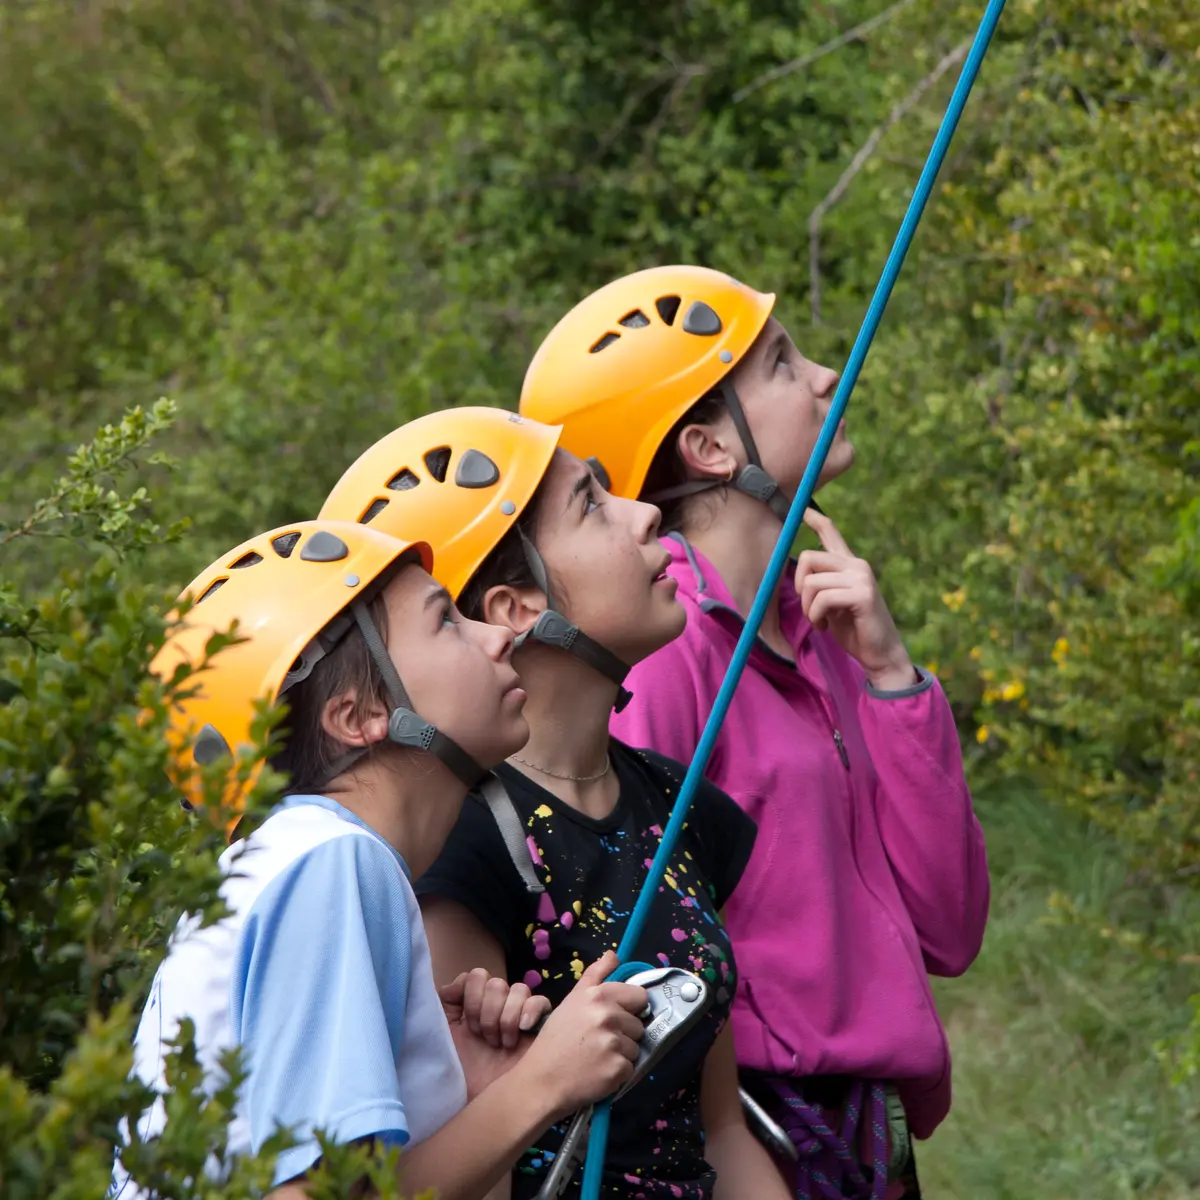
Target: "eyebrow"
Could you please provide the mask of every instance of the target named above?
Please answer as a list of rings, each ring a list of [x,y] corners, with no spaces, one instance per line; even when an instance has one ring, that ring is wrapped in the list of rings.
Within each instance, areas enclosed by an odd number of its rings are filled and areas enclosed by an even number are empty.
[[[426,596],[423,607],[427,609],[439,603],[445,603],[450,602],[451,598],[447,590],[443,587],[437,587],[430,590]]]
[[[579,495],[587,490],[594,483],[595,478],[590,469],[577,478],[572,487],[565,510],[569,510],[572,506]]]
[[[787,340],[787,335],[785,331],[781,329],[772,336],[767,345],[764,354],[763,360],[765,364],[773,364],[776,356],[780,348]]]

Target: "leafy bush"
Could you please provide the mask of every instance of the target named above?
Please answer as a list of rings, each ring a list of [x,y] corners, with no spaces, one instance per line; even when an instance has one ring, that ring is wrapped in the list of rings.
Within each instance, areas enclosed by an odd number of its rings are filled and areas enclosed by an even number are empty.
[[[182,525],[164,529],[151,518],[143,488],[122,495],[115,477],[138,462],[153,438],[168,429],[175,407],[164,400],[147,413],[136,408],[76,452],[53,494],[0,534],[0,553],[32,538],[70,538],[91,548],[91,565],[65,571],[55,584],[32,596],[7,583],[0,591],[0,981],[0,1193],[11,1200],[95,1198],[107,1188],[119,1127],[146,1107],[150,1093],[130,1077],[133,1035],[141,1004],[169,933],[183,910],[220,917],[217,858],[223,848],[217,772],[205,787],[215,822],[186,816],[164,774],[166,703],[190,683],[184,671],[165,689],[147,677],[147,664],[162,639],[169,594],[147,580],[147,548],[185,535]],[[225,1061],[230,1080],[208,1096],[189,1029],[167,1061],[169,1123],[161,1137],[144,1144],[135,1139],[125,1160],[152,1193],[181,1200],[218,1195],[233,1200],[261,1195],[270,1182],[275,1154],[289,1143],[284,1131],[255,1159],[237,1160],[221,1187],[204,1181],[205,1164],[224,1160],[227,1128],[240,1076],[236,1053]],[[354,1181],[369,1175],[383,1196],[396,1196],[395,1156],[373,1161],[363,1149],[329,1147],[312,1194],[344,1196]],[[266,771],[248,800],[252,811],[270,802],[280,780]],[[266,746],[275,714],[264,710],[257,741]],[[246,753],[239,766],[247,773],[262,757]],[[214,637],[208,653],[217,654],[228,638]]]

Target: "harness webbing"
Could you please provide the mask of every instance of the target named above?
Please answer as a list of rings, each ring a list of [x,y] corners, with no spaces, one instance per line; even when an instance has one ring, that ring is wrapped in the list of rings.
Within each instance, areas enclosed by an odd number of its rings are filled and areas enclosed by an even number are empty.
[[[717,695],[651,865],[617,951],[622,964],[611,978],[619,980],[642,934],[652,904],[684,826],[692,802],[756,639],[768,606],[782,576],[812,494],[872,342],[1002,12],[1005,0],[989,1],[850,354],[819,435]],[[599,1200],[612,1101],[605,1100],[596,1106],[585,1160],[581,1200]]]

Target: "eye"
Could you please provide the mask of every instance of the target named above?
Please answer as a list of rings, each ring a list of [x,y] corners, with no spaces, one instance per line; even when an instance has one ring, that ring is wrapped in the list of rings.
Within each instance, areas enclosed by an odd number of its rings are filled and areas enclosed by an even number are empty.
[[[440,625],[454,625],[458,624],[458,614],[453,604],[447,603],[442,609],[440,621]]]
[[[603,507],[603,504],[597,500],[595,492],[590,486],[584,494],[584,515],[587,516]]]

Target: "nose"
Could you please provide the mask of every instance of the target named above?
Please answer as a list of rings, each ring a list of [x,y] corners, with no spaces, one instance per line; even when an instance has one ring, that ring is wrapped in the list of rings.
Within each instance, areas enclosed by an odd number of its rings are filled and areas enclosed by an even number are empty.
[[[817,368],[816,392],[820,397],[832,396],[840,379],[840,373],[831,368],[822,366]]]
[[[639,542],[647,543],[656,537],[661,524],[661,510],[654,504],[642,501],[631,501],[635,508],[634,519],[634,527],[638,535]]]
[[[484,622],[471,621],[472,632],[490,658],[499,663],[505,663],[510,660],[513,652],[515,636],[512,630],[506,626],[489,624]]]

